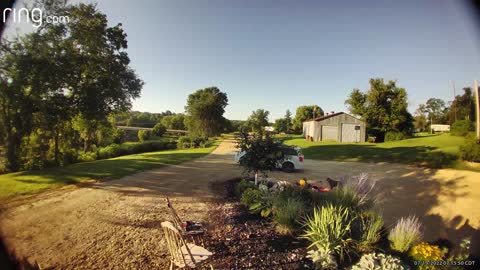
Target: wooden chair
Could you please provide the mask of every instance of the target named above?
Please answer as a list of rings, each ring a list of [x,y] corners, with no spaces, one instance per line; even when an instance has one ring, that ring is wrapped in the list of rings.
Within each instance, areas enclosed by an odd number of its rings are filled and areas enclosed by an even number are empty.
[[[174,269],[175,266],[181,268],[187,267],[194,268],[200,263],[208,258],[212,253],[204,248],[200,246],[186,242],[183,237],[181,233],[173,223],[166,221],[161,223],[162,228],[165,236],[167,247],[169,251],[171,257],[170,270]]]
[[[199,241],[204,245],[203,236],[205,233],[205,229],[204,229],[202,224],[198,222],[190,221],[188,221],[182,222],[176,211],[173,206],[169,200],[168,196],[166,199],[167,205],[171,212],[172,218],[174,222],[174,225],[181,230],[180,233],[184,236],[192,237],[191,238],[192,240],[195,244],[198,240]]]

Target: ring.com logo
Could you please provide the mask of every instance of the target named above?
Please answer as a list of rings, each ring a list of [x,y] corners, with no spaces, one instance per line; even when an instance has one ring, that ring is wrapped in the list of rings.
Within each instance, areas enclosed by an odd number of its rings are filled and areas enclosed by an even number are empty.
[[[34,8],[30,10],[26,8],[22,8],[18,9],[14,6],[11,8],[7,8],[3,10],[3,22],[6,23],[7,19],[8,12],[10,12],[9,16],[11,17],[14,23],[18,23],[25,22],[29,23],[32,22],[33,27],[37,28],[42,26],[43,23],[67,23],[70,21],[68,16],[56,16],[52,15],[44,17],[43,11],[39,8]]]

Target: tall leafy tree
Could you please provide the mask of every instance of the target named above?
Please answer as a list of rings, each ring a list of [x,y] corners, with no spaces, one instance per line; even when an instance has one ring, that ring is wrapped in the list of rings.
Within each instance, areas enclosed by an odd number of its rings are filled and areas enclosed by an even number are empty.
[[[258,134],[263,134],[264,132],[264,127],[269,125],[268,119],[269,113],[269,111],[262,109],[257,109],[256,111],[252,111],[252,113],[247,120],[247,124],[251,131]]]
[[[223,115],[225,111],[225,108],[228,104],[227,94],[221,91],[216,87],[210,87],[208,88],[198,90],[194,93],[189,95],[185,109],[187,114],[186,125],[188,130],[195,134],[206,136],[214,136],[220,134],[226,125],[226,120]]]
[[[427,114],[428,119],[433,123],[442,123],[445,118],[444,116],[445,114],[446,106],[444,101],[440,99],[436,98],[429,98],[426,102],[424,108]]]
[[[280,118],[275,120],[274,127],[275,131],[281,133],[287,133],[288,131],[288,124],[286,119],[284,118]]]
[[[307,120],[322,116],[324,116],[324,112],[320,106],[316,105],[305,105],[297,108],[296,111],[295,117],[293,121],[293,130],[297,133],[301,133],[302,131],[303,126],[303,122]]]
[[[292,124],[292,115],[290,111],[290,110],[287,109],[287,110],[284,117],[286,124],[286,131],[284,132],[289,133],[292,131],[293,122]]]
[[[475,105],[475,97],[471,87],[466,87],[462,89],[464,91],[463,95],[457,95],[450,105],[447,116],[449,123],[453,123],[456,120],[469,120],[474,121],[476,120]]]
[[[129,110],[133,99],[139,96],[143,83],[129,66],[126,36],[120,24],[108,28],[106,16],[97,10],[96,6],[90,4],[66,5],[64,1],[46,0],[37,2],[48,13],[62,14],[71,18],[68,22],[53,24],[45,23],[35,32],[15,39],[11,42],[2,41],[0,59],[0,112],[4,128],[3,139],[6,143],[6,162],[9,170],[18,170],[21,166],[20,157],[23,142],[28,142],[33,131],[44,138],[53,137],[54,159],[58,161],[60,152],[60,141],[73,140],[74,136],[67,132],[72,126],[70,123],[72,119],[82,119],[81,124],[75,125],[82,136],[84,143],[84,151],[88,150],[90,144],[100,137],[99,127],[104,124],[111,113]],[[46,131],[38,134],[39,129]]]
[[[359,115],[367,124],[368,128],[377,130],[381,135],[388,131],[397,131],[408,134],[413,132],[413,117],[408,111],[407,93],[405,89],[397,86],[395,81],[384,82],[380,77],[375,79],[370,79],[370,89],[364,93],[357,89],[353,90],[348,98],[345,102],[352,114]]]

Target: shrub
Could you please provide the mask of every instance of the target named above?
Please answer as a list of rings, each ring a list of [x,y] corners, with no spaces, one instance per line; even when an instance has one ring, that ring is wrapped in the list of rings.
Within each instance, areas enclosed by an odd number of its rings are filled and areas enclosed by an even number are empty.
[[[272,214],[273,210],[273,197],[268,193],[262,192],[264,191],[259,190],[262,194],[262,195],[259,200],[250,205],[249,209],[252,213],[259,214],[263,217],[268,217]]]
[[[406,252],[414,245],[420,241],[421,237],[421,231],[420,233],[421,224],[416,216],[410,216],[406,218],[402,217],[389,232],[388,239],[390,242],[390,246],[393,250],[401,252]]]
[[[93,161],[97,159],[97,153],[95,152],[89,152],[83,153],[85,152],[80,152],[78,155],[78,160],[82,162],[84,162]]]
[[[382,253],[372,253],[368,254],[364,254],[358,263],[352,266],[352,270],[378,269],[401,270],[406,269],[402,264],[400,259],[393,257],[390,255],[386,255]]]
[[[261,200],[263,195],[264,195],[263,192],[257,189],[251,188],[247,188],[242,194],[241,198],[241,202],[245,205],[249,207],[254,204]]]
[[[155,136],[157,136],[162,137],[166,131],[167,130],[165,126],[163,124],[159,123],[155,124],[155,125],[152,130],[152,134]]]
[[[306,257],[312,260],[317,267],[317,268],[322,269],[338,269],[338,265],[335,258],[330,250],[328,250],[323,248],[319,248],[317,249],[311,250],[307,252],[308,254]]]
[[[113,135],[113,142],[117,144],[121,144],[122,143],[125,141],[126,133],[125,131],[121,129],[115,128],[112,137]]]
[[[235,186],[235,192],[236,196],[241,197],[245,190],[249,189],[255,189],[256,187],[254,183],[250,181],[243,179]]]
[[[146,140],[151,137],[151,132],[148,130],[139,130],[138,133],[138,138],[140,142],[144,142]]]
[[[343,261],[344,255],[348,253],[348,250],[353,240],[350,237],[352,218],[349,209],[342,206],[335,206],[330,204],[314,209],[313,217],[307,217],[305,224],[305,234],[302,236],[310,242],[309,248],[313,247],[318,250],[328,251],[339,256]]]
[[[450,134],[456,136],[464,136],[468,135],[470,131],[473,131],[475,127],[473,122],[469,120],[456,120],[452,125],[450,130]]]
[[[289,198],[285,200],[281,198],[275,197],[273,205],[273,219],[277,226],[277,231],[282,234],[289,234],[293,232],[298,226],[300,220],[303,215],[304,209],[304,203],[298,200],[293,198]]]
[[[480,142],[474,137],[468,137],[465,142],[460,148],[460,158],[463,160],[474,162],[480,162]]]
[[[422,242],[412,247],[412,248],[409,254],[415,261],[424,261],[422,262],[431,261],[442,261],[444,257],[446,252],[441,250],[438,246],[427,244],[429,243]],[[419,264],[418,269],[425,270],[430,269],[434,269],[438,266],[428,265],[420,265]]]
[[[364,212],[359,215],[358,221],[360,224],[360,237],[357,245],[357,249],[362,252],[368,252],[373,250],[376,243],[380,240],[381,234],[381,230],[384,224],[383,219],[381,216],[373,212]]]
[[[277,194],[278,200],[285,200],[289,198],[291,198],[297,200],[301,202],[305,205],[314,205],[315,201],[315,196],[316,194],[307,188],[295,186],[285,186],[282,191],[281,191]]]
[[[389,131],[385,133],[384,141],[386,142],[391,141],[396,141],[403,140],[407,137],[402,132],[394,131]]]
[[[149,141],[147,142],[126,143],[120,145],[116,144],[112,144],[102,148],[98,149],[98,159],[104,159],[111,158],[119,156],[134,154],[148,152],[164,150],[171,149],[176,149],[176,143],[174,142]]]
[[[212,142],[207,139],[209,138],[198,136],[193,135],[189,136],[183,136],[178,139],[178,147],[182,149],[195,148],[199,148],[199,147],[203,148],[211,146]]]

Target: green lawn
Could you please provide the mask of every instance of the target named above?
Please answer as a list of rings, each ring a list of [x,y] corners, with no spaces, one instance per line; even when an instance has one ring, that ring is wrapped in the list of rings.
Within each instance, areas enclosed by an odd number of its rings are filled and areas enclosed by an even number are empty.
[[[0,200],[2,200],[16,196],[36,193],[46,189],[55,188],[68,184],[80,183],[90,179],[100,180],[105,179],[114,179],[143,170],[147,170],[173,164],[177,164],[207,155],[218,146],[218,142],[211,147],[205,148],[178,150],[171,150],[145,153],[89,162],[78,163],[61,168],[53,168],[40,171],[27,171],[0,175]]]
[[[293,138],[285,141],[284,143],[290,145],[296,145],[302,148],[306,159],[313,159],[343,161],[367,161],[382,162],[380,161],[413,164],[436,168],[447,167],[464,169],[465,167],[457,161],[458,157],[459,146],[463,144],[464,137],[451,136],[447,134],[440,135],[424,136],[399,141],[380,143],[376,144],[370,143],[359,143],[355,144],[351,143],[325,142],[308,142],[301,138]]]

